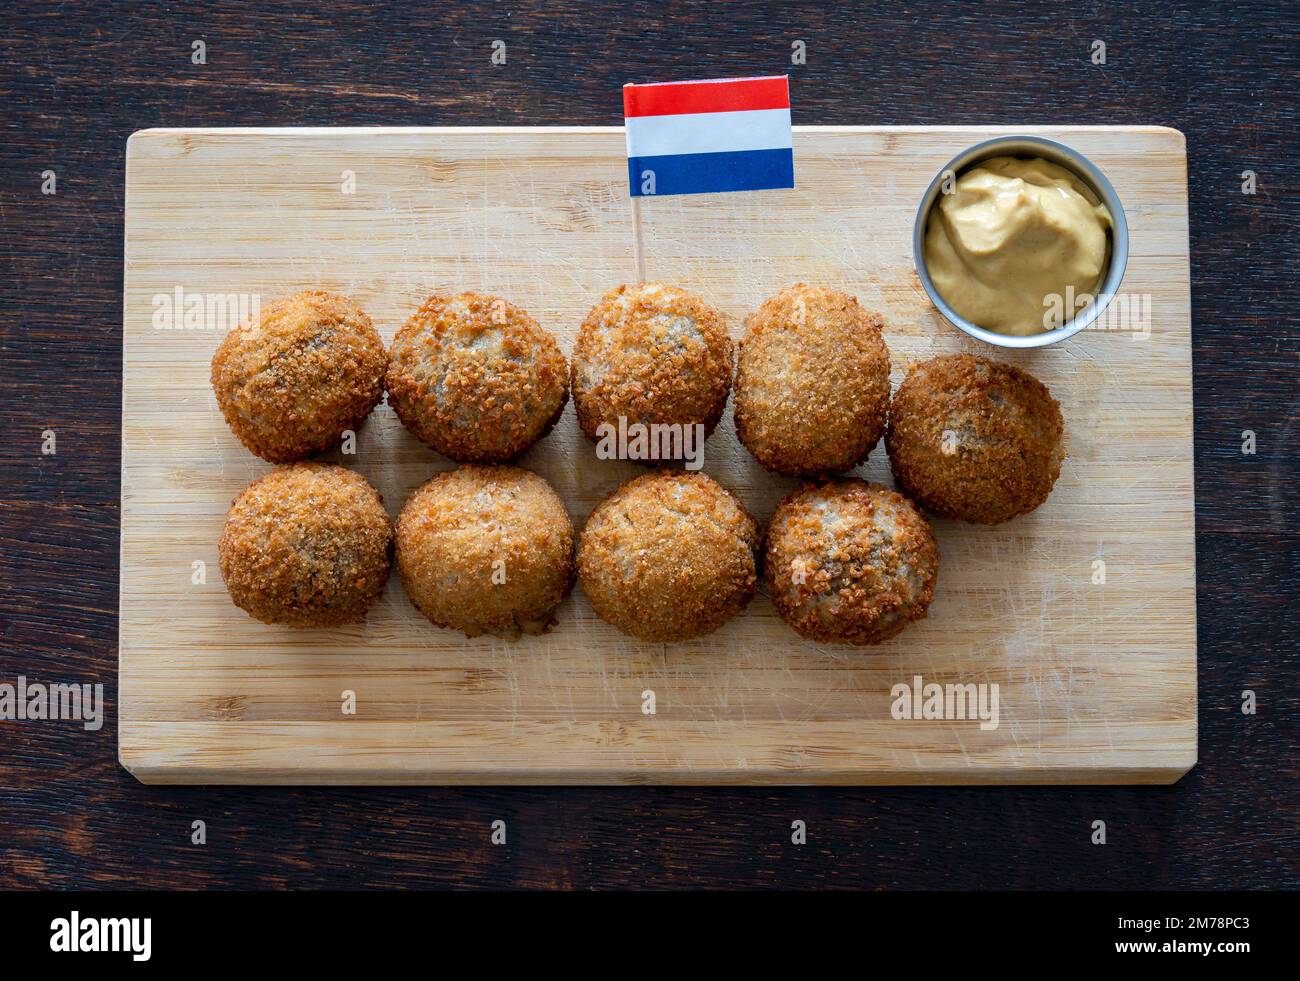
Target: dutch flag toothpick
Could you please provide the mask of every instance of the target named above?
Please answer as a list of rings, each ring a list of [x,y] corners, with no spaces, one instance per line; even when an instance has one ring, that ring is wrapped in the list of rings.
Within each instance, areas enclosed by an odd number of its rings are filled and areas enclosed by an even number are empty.
[[[788,76],[624,85],[623,89],[630,192],[633,197],[710,193],[794,187],[792,136]]]

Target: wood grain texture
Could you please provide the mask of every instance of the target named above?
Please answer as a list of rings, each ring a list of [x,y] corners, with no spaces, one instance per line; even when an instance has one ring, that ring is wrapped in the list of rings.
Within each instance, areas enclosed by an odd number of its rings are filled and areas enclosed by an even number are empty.
[[[209,386],[209,360],[228,322],[158,327],[156,297],[254,294],[264,303],[300,288],[330,288],[355,298],[388,339],[429,294],[467,289],[501,295],[531,311],[571,352],[577,325],[602,292],[632,276],[622,129],[151,130],[134,135],[127,152],[119,755],[144,783],[861,783],[1172,782],[1196,757],[1194,568],[1190,342],[1184,138],[1170,129],[1042,129],[1082,150],[1110,176],[1131,218],[1126,294],[1149,298],[1154,323],[1145,334],[1090,330],[1046,351],[996,352],[943,323],[921,290],[910,258],[913,215],[927,183],[954,154],[996,132],[968,128],[874,129],[809,127],[796,132],[796,190],[655,199],[643,208],[648,275],[695,290],[727,314],[737,338],[745,315],[782,286],[801,281],[842,288],[885,316],[896,384],[914,361],[960,350],[995,356],[1033,370],[1062,401],[1069,457],[1049,502],[1033,515],[992,528],[937,521],[943,568],[931,616],[877,649],[825,648],[795,636],[763,596],[715,634],[686,644],[636,643],[597,618],[579,589],[565,604],[550,635],[510,642],[430,628],[393,580],[363,626],[305,631],[261,625],[230,604],[217,570],[215,547],[230,499],[267,469],[226,429]],[[579,528],[596,502],[640,467],[597,458],[571,413],[521,461],[553,483]],[[339,458],[376,484],[393,512],[416,486],[451,462],[423,448],[382,405],[363,429],[355,458]],[[927,683],[999,685],[999,726],[891,718],[891,688],[919,676]],[[767,474],[738,443],[729,413],[705,449],[705,471],[736,491],[763,523],[796,481]],[[858,472],[891,483],[882,446]],[[357,715],[340,714],[342,691],[356,692]],[[644,690],[656,692],[657,715],[641,715]],[[191,583],[195,560],[212,570],[201,586]],[[1092,582],[1095,560],[1107,562],[1106,584]],[[356,194],[341,193],[344,172],[355,175]]]
[[[250,6],[147,2],[111,10],[76,0],[54,6],[21,0],[0,6],[0,224],[0,310],[0,423],[0,674],[104,683],[107,725],[98,734],[65,725],[2,726],[0,744],[0,886],[31,887],[338,888],[1100,888],[1296,888],[1297,691],[1300,488],[1300,350],[1292,299],[1300,172],[1290,138],[1300,123],[1293,4],[1169,6],[1153,17],[1149,4],[953,3],[798,7],[668,5],[637,12],[609,3],[408,5],[341,1],[309,8],[273,0]],[[265,125],[617,125],[622,82],[685,77],[791,72],[796,124],[1168,124],[1188,136],[1197,514],[1199,764],[1173,787],[1004,788],[173,788],[141,786],[116,761],[124,151],[129,134],[146,126]],[[494,38],[510,41],[510,64],[490,71],[486,59]],[[1103,818],[1111,832],[1106,848],[1089,844],[1090,823]],[[60,455],[39,455],[40,432],[58,430]],[[507,820],[509,845],[490,847],[488,824]],[[40,171],[59,171],[58,196],[39,194]],[[790,820],[808,821],[808,845],[790,846]],[[208,821],[209,845],[190,845],[190,822]],[[1091,65],[1088,45],[1105,38],[1109,64]],[[1260,175],[1259,195],[1240,194],[1242,170]],[[790,41],[804,39],[809,63],[790,66]],[[1260,695],[1258,715],[1240,714],[1244,688]],[[207,40],[208,65],[190,63],[190,42]],[[1244,428],[1260,435],[1257,455],[1240,453]]]

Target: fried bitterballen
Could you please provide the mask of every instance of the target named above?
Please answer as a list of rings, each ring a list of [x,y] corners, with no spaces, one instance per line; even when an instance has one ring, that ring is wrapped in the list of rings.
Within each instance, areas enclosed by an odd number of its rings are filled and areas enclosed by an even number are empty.
[[[1032,511],[1047,499],[1059,475],[1064,455],[1064,426],[1059,404],[1044,385],[1027,372],[1012,366],[967,354],[940,356],[912,366],[893,399],[886,444],[896,485],[932,515],[992,525]]]
[[[407,593],[417,608],[435,625],[458,630],[471,637],[486,633],[516,638],[522,633],[540,634],[555,624],[554,612],[573,585],[575,532],[564,506],[550,485],[539,475],[514,466],[466,465],[436,476],[419,487],[406,502],[397,521],[397,565]]]
[[[382,591],[390,570],[393,536],[392,524],[378,492],[361,475],[339,466],[306,463],[280,467],[247,486],[232,503],[219,544],[220,568],[232,602],[260,621],[302,627],[329,626],[359,621]]]
[[[748,319],[740,345],[735,392],[735,419],[738,438],[765,468],[789,476],[810,476],[839,473],[862,462],[884,433],[890,390],[890,357],[882,335],[882,320],[845,293],[796,283],[768,299]]]
[[[724,316],[693,294],[678,287],[657,282],[616,287],[601,298],[579,328],[572,364],[572,388],[579,424],[590,439],[600,440],[602,424],[617,428],[621,418],[626,424],[702,426],[705,438],[713,431],[723,412],[732,382],[733,350]]]
[[[523,310],[499,297],[463,291],[455,296],[432,296],[399,330],[393,343],[386,378],[390,404],[405,426],[426,445],[458,462],[499,463],[515,458],[548,433],[559,418],[568,397],[568,364],[553,336]]]
[[[233,432],[250,451],[269,461],[279,463],[295,462],[337,447],[346,431],[357,431],[382,396],[387,353],[369,317],[349,298],[320,290],[303,291],[269,304],[255,321],[229,331],[212,358],[211,381],[220,409]]]
[[[940,556],[928,521],[905,497],[882,486],[852,479],[806,487],[787,496],[779,505],[768,528],[764,566],[766,585],[777,612],[801,635],[815,641],[863,645],[877,643],[898,634],[909,622],[925,617],[934,592]]]
[[[582,532],[578,554],[578,570],[583,589],[598,615],[625,633],[646,641],[680,641],[709,634],[746,606],[756,589],[756,550],[760,536],[757,523],[735,496],[703,473],[658,469],[624,483],[595,507]]]

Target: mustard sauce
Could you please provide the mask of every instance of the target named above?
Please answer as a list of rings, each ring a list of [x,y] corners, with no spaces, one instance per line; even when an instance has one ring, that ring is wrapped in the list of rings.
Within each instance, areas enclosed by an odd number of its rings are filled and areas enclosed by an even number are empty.
[[[1094,296],[1106,273],[1110,255],[1111,215],[1092,190],[1069,170],[1040,158],[995,157],[981,162],[958,177],[951,192],[942,194],[930,214],[925,239],[925,260],[933,285],[953,311],[974,324],[999,333],[1025,336],[1062,326],[1062,308],[1065,321]]]

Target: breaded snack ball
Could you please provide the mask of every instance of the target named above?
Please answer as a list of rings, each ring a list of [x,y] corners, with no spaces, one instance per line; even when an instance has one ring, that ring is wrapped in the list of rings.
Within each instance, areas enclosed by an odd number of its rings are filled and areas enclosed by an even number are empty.
[[[774,606],[785,621],[801,635],[815,641],[863,645],[881,642],[899,633],[908,623],[925,617],[934,592],[940,555],[927,520],[907,499],[883,486],[854,479],[806,487],[787,496],[780,504],[769,527],[765,555],[765,579]]]
[[[570,589],[574,578],[574,529],[560,498],[543,478],[519,467],[468,465],[437,475],[420,486],[405,503],[397,522],[397,565],[407,593],[417,608],[435,625],[463,631],[469,637],[487,633],[509,637],[546,632],[555,623],[554,612]]]
[[[767,300],[748,319],[738,358],[735,398],[736,433],[752,455],[767,469],[793,477],[843,472],[863,461],[884,432],[890,391],[890,358],[882,334],[882,319],[861,307],[854,297],[837,291],[796,283]]]
[[[458,462],[499,463],[515,458],[548,433],[559,417],[567,400],[568,363],[553,336],[523,310],[498,297],[464,291],[454,296],[432,296],[396,333],[386,376],[390,404],[405,426],[426,445]]]
[[[1058,477],[1064,455],[1064,425],[1059,405],[1042,383],[1021,369],[970,354],[940,356],[912,367],[894,397],[886,443],[896,485],[931,514],[990,525],[1033,511],[1048,497]]]
[[[260,621],[303,627],[337,625],[359,621],[382,591],[390,570],[393,538],[393,527],[379,494],[361,475],[336,465],[300,464],[278,468],[247,486],[232,503],[219,544],[219,561],[225,584],[234,603]]]
[[[313,289],[270,303],[255,322],[231,330],[219,345],[212,360],[211,380],[221,412],[234,433],[249,450],[266,460],[279,463],[294,462],[338,446],[345,430],[357,431],[383,395],[383,378],[387,358],[383,342],[368,316],[348,297]]]
[[[623,483],[594,509],[581,535],[577,565],[583,588],[598,616],[627,634],[648,641],[680,641],[709,634],[745,607],[755,591],[759,526],[735,496],[701,472],[658,470]]]
[[[732,381],[733,351],[724,317],[686,289],[660,283],[623,285],[605,294],[580,325],[572,365],[572,387],[579,424],[588,437],[599,441],[602,423],[618,428],[620,416],[629,424],[654,425],[703,425],[706,438],[713,431],[724,409]]]

